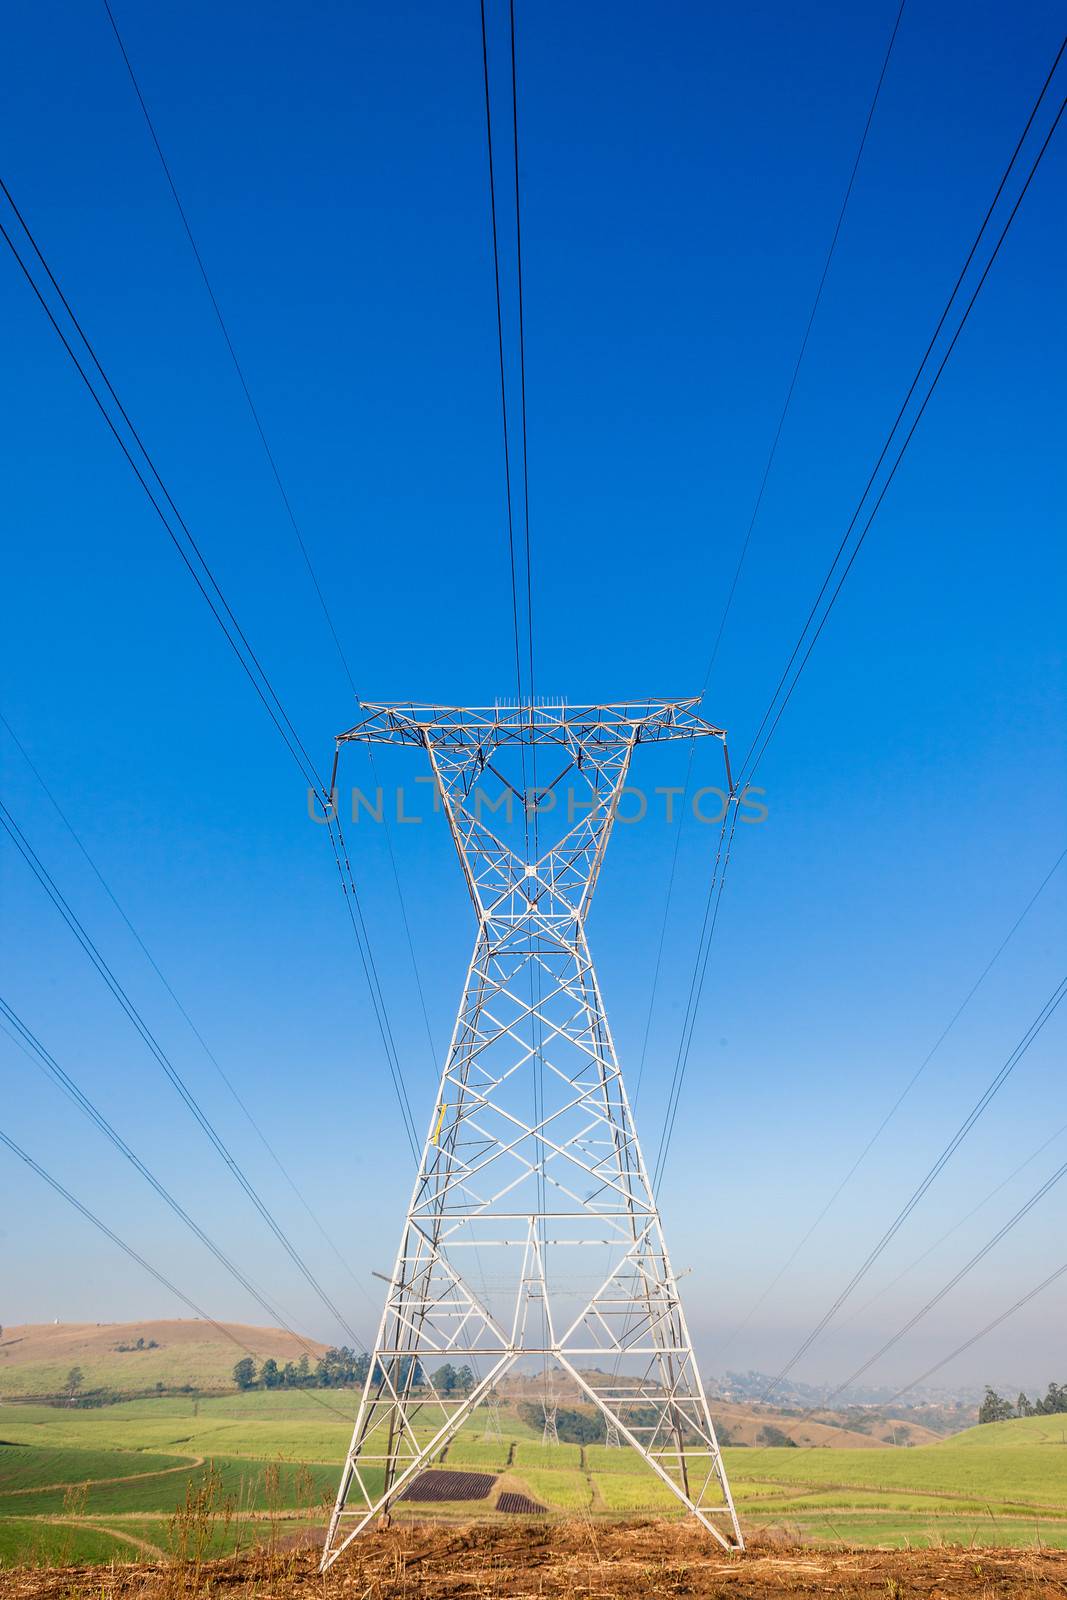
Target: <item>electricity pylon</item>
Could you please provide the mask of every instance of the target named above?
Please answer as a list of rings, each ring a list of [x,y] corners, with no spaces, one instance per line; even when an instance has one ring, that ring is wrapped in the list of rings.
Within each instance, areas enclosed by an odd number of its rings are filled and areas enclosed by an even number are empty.
[[[709,736],[725,742],[724,733],[695,715],[696,699],[587,706],[545,702],[477,708],[367,704],[367,718],[337,741],[420,747],[430,757],[437,806],[447,820],[477,917],[477,934],[324,1547],[322,1570],[433,1461],[475,1409],[516,1364],[556,1365],[604,1415],[607,1431],[632,1446],[721,1545],[743,1547],[741,1534],[585,934],[585,923],[635,749],[641,744]],[[432,1365],[458,1359],[476,1374],[468,1392],[436,1392]],[[551,815],[555,842],[544,847]]]
[[[490,1391],[485,1398],[486,1419],[482,1438],[483,1442],[503,1443],[503,1432],[501,1424],[499,1399],[496,1391]]]

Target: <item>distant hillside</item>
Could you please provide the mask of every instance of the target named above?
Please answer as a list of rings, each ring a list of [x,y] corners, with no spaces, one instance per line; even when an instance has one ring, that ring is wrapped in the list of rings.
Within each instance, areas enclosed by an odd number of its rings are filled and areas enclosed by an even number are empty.
[[[707,1399],[712,1418],[724,1444],[735,1446],[764,1447],[794,1443],[799,1448],[866,1449],[897,1446],[916,1446],[938,1442],[943,1436],[919,1423],[884,1418],[874,1414],[865,1415],[858,1427],[856,1415],[824,1409],[807,1418],[803,1412],[760,1404],[722,1399],[711,1393]],[[516,1417],[522,1403],[539,1405],[544,1382],[540,1376],[512,1373],[505,1381],[499,1396]],[[573,1380],[557,1373],[552,1390],[561,1403],[593,1417],[593,1408]],[[596,1368],[589,1375],[595,1383]]]
[[[233,1388],[233,1366],[249,1348],[259,1361],[273,1355],[280,1363],[298,1360],[306,1347],[283,1330],[225,1323],[236,1344],[207,1322],[186,1319],[115,1324],[73,1323],[5,1327],[0,1342],[0,1398],[56,1395],[66,1392],[67,1376],[74,1366],[82,1369],[82,1391],[105,1390],[121,1394],[142,1393],[161,1385],[168,1390],[188,1386],[198,1389],[219,1391]],[[313,1360],[318,1358],[327,1347],[309,1340]],[[134,1348],[140,1339],[146,1348]]]
[[[963,1431],[944,1443],[950,1444],[955,1448],[1007,1448],[1040,1445],[1052,1445],[1062,1449],[1067,1445],[1067,1413],[1022,1418],[978,1425]]]
[[[823,1411],[802,1422],[799,1416],[765,1406],[748,1405],[709,1397],[709,1407],[717,1429],[723,1432],[728,1442],[733,1445],[760,1446],[768,1442],[764,1432],[768,1429],[778,1429],[799,1447],[868,1448],[884,1445],[912,1446],[937,1442],[940,1436],[929,1429],[917,1424],[872,1418],[863,1431],[843,1425],[845,1418],[831,1411]]]
[[[305,1347],[283,1330],[236,1324],[224,1325],[243,1349],[207,1322],[182,1320],[108,1324],[80,1323],[6,1327],[0,1340],[0,1399],[52,1397],[67,1393],[67,1377],[73,1366],[82,1369],[81,1394],[99,1391],[128,1396],[186,1387],[205,1392],[232,1391],[234,1363],[249,1349],[258,1362],[272,1356],[280,1363],[298,1361]],[[844,1414],[825,1410],[802,1422],[797,1414],[767,1406],[711,1398],[709,1402],[715,1422],[729,1444],[756,1447],[782,1441],[766,1430],[778,1430],[800,1447],[857,1448],[934,1443],[939,1436],[919,1424],[870,1417],[860,1432]],[[986,1443],[1000,1442],[1001,1430],[1026,1430],[1044,1423],[1049,1436],[1060,1436],[1059,1417],[978,1427],[963,1437]],[[512,1373],[503,1398],[511,1410],[519,1400],[540,1397],[541,1379]],[[556,1387],[559,1399],[591,1411],[580,1391],[561,1376]],[[309,1341],[313,1361],[323,1354],[327,1346]]]

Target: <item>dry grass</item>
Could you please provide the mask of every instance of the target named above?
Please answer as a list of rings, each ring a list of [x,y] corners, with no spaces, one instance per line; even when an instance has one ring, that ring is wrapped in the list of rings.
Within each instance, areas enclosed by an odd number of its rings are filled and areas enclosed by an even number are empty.
[[[945,1549],[919,1551],[819,1550],[764,1538],[745,1555],[735,1557],[717,1548],[696,1526],[652,1521],[608,1526],[575,1520],[544,1525],[429,1527],[394,1527],[359,1539],[322,1580],[317,1573],[317,1551],[294,1544],[213,1561],[192,1559],[87,1568],[13,1569],[0,1574],[0,1600],[171,1600],[226,1595],[236,1600],[414,1600],[534,1600],[625,1600],[650,1595],[716,1596],[724,1600],[765,1600],[776,1595],[835,1596],[850,1600],[1044,1600],[1067,1595],[1067,1552]]]
[[[66,1375],[74,1365],[83,1369],[82,1391],[105,1387],[120,1392],[143,1392],[162,1382],[169,1388],[188,1383],[201,1390],[233,1390],[232,1370],[238,1354],[232,1341],[210,1325],[192,1318],[109,1324],[80,1323],[6,1326],[0,1336],[0,1384],[5,1395],[46,1395],[66,1392]],[[303,1342],[283,1330],[228,1323],[229,1334],[261,1360],[271,1355],[281,1362],[298,1359],[304,1351]],[[134,1346],[138,1338],[155,1342],[156,1348],[119,1352],[118,1345]],[[315,1356],[323,1354],[326,1346],[310,1343]]]

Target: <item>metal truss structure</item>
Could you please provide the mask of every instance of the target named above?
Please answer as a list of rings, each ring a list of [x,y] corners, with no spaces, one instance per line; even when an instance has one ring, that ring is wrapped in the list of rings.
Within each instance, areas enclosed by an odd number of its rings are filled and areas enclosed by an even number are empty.
[[[337,740],[418,747],[427,753],[477,917],[476,938],[325,1543],[323,1570],[432,1463],[512,1367],[562,1368],[571,1390],[603,1413],[607,1437],[632,1446],[721,1545],[741,1548],[741,1534],[585,933],[585,923],[635,749],[641,744],[710,736],[725,744],[724,733],[695,714],[696,699],[603,705],[505,704],[484,708],[367,704],[367,718]],[[433,1384],[434,1370],[457,1362],[472,1369],[467,1391]],[[554,841],[544,845],[551,810]]]

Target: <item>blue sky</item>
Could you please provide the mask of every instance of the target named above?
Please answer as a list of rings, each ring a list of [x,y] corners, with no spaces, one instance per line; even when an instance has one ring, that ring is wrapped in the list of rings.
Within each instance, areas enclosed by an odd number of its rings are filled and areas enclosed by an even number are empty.
[[[720,1364],[715,1352],[768,1284],[1064,847],[1064,134],[1053,143],[760,772],[770,815],[740,832],[661,1201],[705,1365],[773,1367],[787,1357],[876,1239],[1061,978],[1067,865],[1056,875],[839,1204]],[[531,518],[539,688],[574,699],[697,693],[896,7],[526,5],[518,5]],[[484,702],[512,692],[511,626],[477,7],[207,6],[117,7],[119,21],[363,696]],[[11,260],[0,263],[7,545],[2,707],[184,1004],[360,1275],[386,1267],[411,1174],[329,855],[293,768]],[[355,711],[101,6],[46,3],[12,17],[0,99],[5,176],[308,745],[324,764]],[[1058,44],[1057,7],[910,0],[705,706],[744,751]],[[3,848],[7,999],[145,1157],[305,1327],[327,1340],[340,1336],[247,1206],[11,848]],[[3,796],[178,1066],[366,1336],[374,1319],[285,1188],[2,730]],[[15,1048],[3,1038],[5,1128],[220,1317],[259,1314]],[[173,1315],[169,1299],[7,1158],[0,1163],[3,1323]],[[1066,1120],[1060,1012],[869,1280],[872,1295]],[[624,1064],[639,1059],[674,834],[660,819],[617,832],[589,930]],[[444,829],[430,823],[393,831],[434,1038],[446,1040],[474,928]],[[906,1380],[1060,1263],[1066,1202],[1058,1190],[872,1377]],[[885,1300],[815,1346],[797,1373],[829,1380],[868,1354],[1065,1158],[1065,1135]],[[639,1112],[647,1144],[657,1143],[706,886],[713,831],[687,825]],[[382,830],[361,824],[350,841],[419,1124],[434,1080]],[[1056,1376],[1067,1298],[1053,1291],[945,1375],[1031,1384]],[[684,754],[676,746],[644,757],[648,784],[684,781]],[[422,770],[392,755],[378,763],[388,785]],[[502,66],[504,11],[491,4],[491,51]],[[351,754],[347,780],[368,783],[364,757]]]

